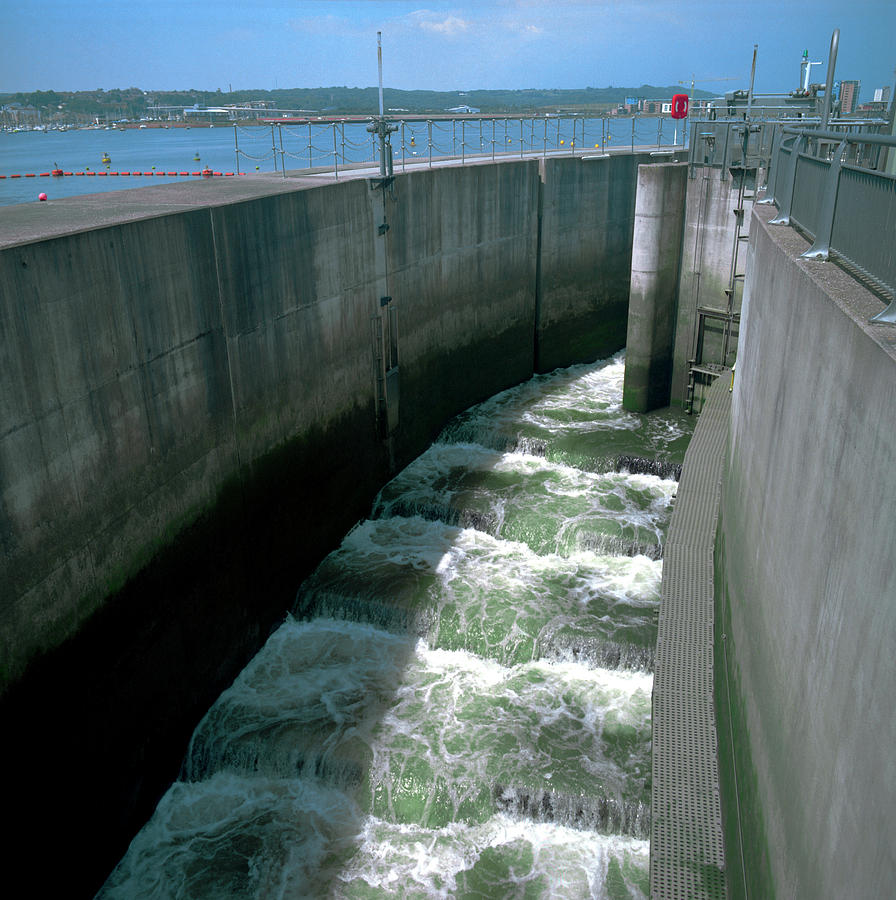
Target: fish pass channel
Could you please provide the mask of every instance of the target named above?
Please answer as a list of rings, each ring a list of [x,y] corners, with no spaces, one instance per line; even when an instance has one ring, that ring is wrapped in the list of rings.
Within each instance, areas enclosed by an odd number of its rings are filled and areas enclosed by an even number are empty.
[[[180,774],[99,894],[100,898],[395,897],[641,898],[648,895],[652,669],[661,576],[661,549],[677,484],[668,475],[681,460],[691,431],[689,418],[672,409],[636,416],[621,409],[624,355],[534,378],[457,416],[431,447],[381,490],[368,519],[357,525],[299,589],[292,613],[198,724]]]

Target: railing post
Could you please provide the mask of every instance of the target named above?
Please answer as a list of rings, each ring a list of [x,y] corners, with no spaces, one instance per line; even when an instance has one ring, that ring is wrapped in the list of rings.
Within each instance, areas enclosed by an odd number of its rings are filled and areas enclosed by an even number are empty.
[[[334,176],[338,181],[339,172],[338,165],[339,167],[337,134],[337,125],[334,121],[331,125],[333,134],[334,158]]]
[[[766,173],[766,196],[761,200],[757,200],[759,204],[774,204],[779,173],[783,162],[781,148],[784,138],[783,132],[775,125],[773,131],[772,143],[769,155],[769,167]]]
[[[830,245],[836,208],[839,180],[843,156],[847,146],[847,140],[842,140],[832,158],[829,170],[813,245],[800,256],[804,258],[825,261],[829,259],[830,251]]]
[[[720,180],[725,182],[728,178],[729,152],[730,138],[732,126],[729,122],[725,127],[725,139],[722,156],[722,162],[720,174]]]
[[[803,133],[798,135],[791,149],[791,156],[788,162],[784,176],[783,189],[780,193],[781,202],[778,206],[779,212],[778,216],[770,220],[769,224],[789,225],[794,193],[795,179],[798,157],[806,143],[806,135]]]
[[[405,123],[403,119],[399,126],[401,131],[400,136],[401,145],[402,167],[402,171],[406,171],[406,155],[405,132]]]

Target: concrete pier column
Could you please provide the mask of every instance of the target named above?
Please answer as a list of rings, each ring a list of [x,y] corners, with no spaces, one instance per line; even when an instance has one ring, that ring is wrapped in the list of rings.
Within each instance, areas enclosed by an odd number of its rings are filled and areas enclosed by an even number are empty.
[[[627,336],[627,347],[623,399],[624,408],[638,413],[669,405],[680,254],[684,220],[687,177],[687,165],[683,163],[639,165],[635,211]]]

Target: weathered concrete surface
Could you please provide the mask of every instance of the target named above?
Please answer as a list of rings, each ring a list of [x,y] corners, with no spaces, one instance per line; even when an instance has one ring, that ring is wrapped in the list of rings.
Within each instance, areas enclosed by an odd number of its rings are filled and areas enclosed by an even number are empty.
[[[630,282],[630,295],[627,330],[625,374],[623,392],[623,406],[631,411],[644,412],[669,405],[671,382],[675,320],[688,168],[686,163],[639,165]]]
[[[226,182],[191,184],[181,197],[168,186],[52,204],[50,222],[42,205],[11,210],[0,247],[0,480],[2,708],[5,770],[19,773],[4,799],[22,841],[7,847],[21,861],[44,846],[34,840],[50,816],[65,840],[47,884],[59,875],[59,893],[92,895],[174,776],[196,720],[263,642],[286,609],[298,584],[368,508],[393,466],[421,453],[449,415],[532,374],[539,180],[537,162],[516,162],[400,175],[385,195],[362,179],[297,189],[287,182]],[[386,444],[377,425],[377,338],[385,289],[398,311],[398,426]],[[379,235],[376,196],[380,196],[389,229]]]
[[[395,181],[394,190],[385,192],[385,208],[389,229],[385,236],[388,285],[396,306],[399,336],[400,406],[398,437],[399,465],[421,453],[452,414],[531,376],[534,367],[535,289],[539,176],[537,160],[408,173]]]
[[[875,898],[891,895],[896,869],[891,817],[896,803],[896,721],[891,706],[896,677],[896,570],[894,566],[893,527],[896,499],[896,333],[892,326],[868,326],[867,319],[885,306],[832,264],[797,259],[808,244],[791,229],[766,225],[774,210],[758,206],[753,213],[748,281],[733,397],[728,471],[723,488],[719,542],[724,560],[717,583],[720,626],[726,637],[738,803],[730,791],[722,800],[740,823],[746,855],[744,870],[750,897]]]
[[[544,180],[538,291],[538,322],[536,334],[536,370],[543,373],[565,364],[588,361],[611,354],[625,346],[638,164],[658,161],[649,152],[622,155],[550,159],[543,161]]]
[[[721,170],[708,167],[695,167],[693,178],[688,179],[686,220],[682,244],[672,386],[672,403],[684,403],[687,396],[688,360],[698,355],[703,361],[730,366],[736,360],[737,326],[734,327],[727,358],[723,360],[723,323],[717,320],[707,320],[702,344],[698,349],[696,329],[698,305],[725,310],[727,302],[726,291],[730,283],[736,219],[734,211],[738,206],[738,181],[729,174],[723,179]],[[745,197],[743,205],[744,216],[741,234],[748,237],[753,198]],[[742,298],[743,280],[737,279],[734,286],[733,311],[740,313]],[[744,274],[746,265],[745,240],[738,252],[737,274]],[[700,397],[695,407],[700,408]]]
[[[348,239],[360,229],[371,228],[364,184],[352,183],[215,208],[163,216],[10,248],[0,255],[6,364],[2,373],[3,574],[10,598],[2,620],[4,679],[16,679],[33,654],[59,645],[104,598],[118,589],[182,528],[211,506],[225,481],[285,441],[371,404],[370,348],[364,313],[369,301],[369,245]]]

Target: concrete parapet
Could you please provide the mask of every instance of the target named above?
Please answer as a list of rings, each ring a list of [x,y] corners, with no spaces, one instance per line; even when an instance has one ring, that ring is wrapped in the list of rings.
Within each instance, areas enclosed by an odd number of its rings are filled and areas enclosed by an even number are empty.
[[[673,354],[675,319],[688,167],[686,163],[639,165],[632,252],[630,297],[627,330],[625,375],[622,406],[632,411],[644,412],[669,405]]]

